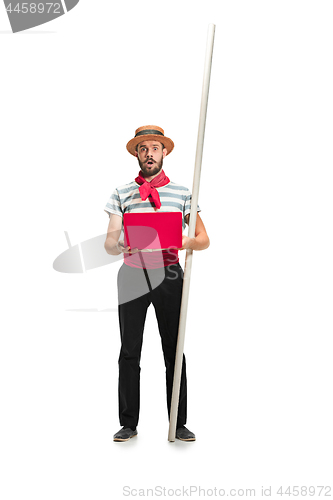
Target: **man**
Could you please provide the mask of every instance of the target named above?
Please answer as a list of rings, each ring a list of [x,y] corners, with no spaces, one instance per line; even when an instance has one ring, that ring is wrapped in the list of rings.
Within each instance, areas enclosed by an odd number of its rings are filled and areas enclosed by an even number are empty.
[[[124,263],[118,273],[118,306],[121,341],[121,349],[119,359],[119,416],[122,429],[114,435],[114,441],[126,441],[136,435],[139,416],[140,392],[140,360],[144,326],[147,309],[152,302],[155,309],[161,340],[166,369],[167,405],[170,417],[171,400],[182,289],[183,272],[179,263],[178,250],[173,248],[146,253],[124,246],[124,241],[119,239],[123,225],[123,214],[127,212],[182,212],[183,228],[189,223],[191,195],[188,189],[169,180],[162,168],[164,158],[173,150],[174,144],[172,140],[165,136],[162,128],[150,125],[138,128],[135,133],[135,137],[127,143],[127,150],[138,159],[140,167],[139,176],[133,181],[114,190],[105,208],[110,217],[105,247],[107,253],[114,255],[124,254]],[[187,400],[185,355],[183,360],[176,433],[177,438],[186,441],[195,441],[195,435],[185,427],[187,416]],[[197,214],[195,237],[191,238],[182,235],[182,249],[203,250],[209,246],[209,239],[199,214]],[[156,424],[152,408],[152,424]]]

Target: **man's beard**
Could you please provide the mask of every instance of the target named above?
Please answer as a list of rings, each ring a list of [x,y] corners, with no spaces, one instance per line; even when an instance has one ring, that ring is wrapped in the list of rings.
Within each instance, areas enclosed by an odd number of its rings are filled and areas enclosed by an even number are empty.
[[[153,161],[155,160],[151,160],[154,164],[152,168],[150,169],[147,168],[147,161],[145,162],[141,162],[138,158],[139,165],[144,177],[149,177],[157,174],[161,171],[163,164],[163,158],[160,158],[162,159],[158,162]]]

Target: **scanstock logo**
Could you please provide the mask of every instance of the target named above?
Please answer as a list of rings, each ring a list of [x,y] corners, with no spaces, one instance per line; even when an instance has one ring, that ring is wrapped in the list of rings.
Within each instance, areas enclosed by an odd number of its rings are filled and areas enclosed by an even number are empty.
[[[4,3],[9,19],[13,33],[29,29],[30,28],[44,24],[66,13],[75,7],[79,2],[79,0],[60,0],[55,2],[39,1],[34,2],[26,1],[21,2],[4,0]]]

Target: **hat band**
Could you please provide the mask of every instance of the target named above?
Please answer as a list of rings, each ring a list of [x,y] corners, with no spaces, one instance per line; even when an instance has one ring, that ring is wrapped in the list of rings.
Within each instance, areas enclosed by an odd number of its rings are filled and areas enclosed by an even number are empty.
[[[135,136],[136,137],[143,135],[160,135],[164,137],[164,134],[157,130],[150,129],[146,129],[137,133]]]

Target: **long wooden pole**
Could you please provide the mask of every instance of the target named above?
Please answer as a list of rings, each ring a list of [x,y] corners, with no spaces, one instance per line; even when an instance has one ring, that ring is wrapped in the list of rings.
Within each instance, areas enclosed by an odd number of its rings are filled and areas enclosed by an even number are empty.
[[[195,231],[200,182],[201,169],[203,150],[206,119],[209,89],[214,40],[215,28],[215,24],[209,24],[208,31],[204,73],[200,114],[194,174],[188,235],[191,239],[195,237]],[[187,249],[186,253],[181,306],[175,364],[173,386],[170,414],[170,419],[168,441],[175,442],[176,427],[178,411],[180,386],[184,345],[189,292],[192,263],[193,250]]]

